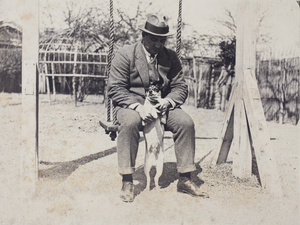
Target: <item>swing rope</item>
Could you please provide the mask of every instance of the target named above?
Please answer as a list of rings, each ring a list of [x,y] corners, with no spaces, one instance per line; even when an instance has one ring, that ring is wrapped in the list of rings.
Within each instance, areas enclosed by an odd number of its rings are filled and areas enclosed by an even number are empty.
[[[176,41],[176,52],[179,59],[181,59],[181,55],[180,51],[181,45],[181,38],[182,22],[182,0],[179,0],[179,4],[178,17],[177,32]]]
[[[109,50],[108,55],[107,74],[107,78],[108,78],[110,74],[110,70],[112,61],[114,54],[113,48],[114,48],[114,27],[113,8],[113,0],[110,0],[109,10],[110,14],[109,33]],[[111,110],[112,104],[112,103],[111,99],[107,99],[107,122],[111,122],[111,114],[112,108]],[[113,119],[114,125],[115,123],[115,117],[114,115]],[[113,111],[115,111],[114,108]],[[115,114],[114,112],[113,114]]]

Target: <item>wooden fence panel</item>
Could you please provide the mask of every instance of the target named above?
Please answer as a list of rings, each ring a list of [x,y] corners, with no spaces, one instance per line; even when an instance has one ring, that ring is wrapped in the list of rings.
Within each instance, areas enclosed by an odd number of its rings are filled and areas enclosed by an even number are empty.
[[[198,83],[197,102],[197,106],[203,108],[209,108],[209,105],[212,105],[209,103],[211,80],[211,74],[212,76],[211,66],[210,64],[198,61],[198,63],[196,60],[196,68],[198,68],[199,73],[197,74],[196,75]]]
[[[268,60],[258,61],[257,66],[257,76],[258,84],[264,110],[265,115],[267,120],[273,120],[278,121],[281,123],[289,122],[295,124],[299,119],[299,112],[297,99],[299,99],[299,86],[300,56],[295,58],[278,60]]]
[[[214,101],[215,83],[218,78],[220,74],[220,64],[212,70],[214,63],[199,57],[196,58],[182,59],[183,71],[188,86],[189,92],[188,98],[186,102],[188,105],[192,105],[196,107],[207,108],[214,108]],[[219,64],[218,60],[216,64]]]
[[[41,92],[45,92],[46,89],[52,91],[54,94],[56,90],[61,93],[68,93],[72,91],[78,84],[74,86],[73,81],[69,78],[76,77],[80,77],[79,79],[75,79],[81,81],[81,85],[88,86],[88,92],[103,93],[104,91],[104,80],[106,77],[107,59],[107,55],[105,52],[95,53],[89,53],[77,52],[75,48],[71,51],[67,50],[42,50],[41,48],[39,55],[40,74],[44,81],[47,77],[49,83],[54,83],[54,85],[43,88]],[[96,91],[95,85],[98,85],[98,91]],[[42,83],[46,83],[45,81]]]

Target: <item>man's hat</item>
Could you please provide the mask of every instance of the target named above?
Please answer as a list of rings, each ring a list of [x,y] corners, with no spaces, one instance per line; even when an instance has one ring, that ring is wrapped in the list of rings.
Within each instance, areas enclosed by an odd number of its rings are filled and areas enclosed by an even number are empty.
[[[157,36],[163,36],[161,37],[167,36],[171,36],[175,34],[169,32],[169,27],[167,24],[167,19],[164,15],[162,18],[159,18],[158,16],[151,14],[150,13],[147,17],[147,18],[146,22],[144,26],[140,26],[139,29],[147,33]]]

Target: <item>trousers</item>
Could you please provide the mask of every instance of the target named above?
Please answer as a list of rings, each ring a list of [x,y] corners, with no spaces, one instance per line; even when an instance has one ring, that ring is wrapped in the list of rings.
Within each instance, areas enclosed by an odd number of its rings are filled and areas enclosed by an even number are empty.
[[[165,128],[173,133],[174,146],[177,163],[177,171],[180,173],[184,173],[193,171],[196,169],[194,161],[195,155],[195,126],[191,117],[180,108],[171,109],[167,114],[167,118]],[[142,127],[142,121],[138,112],[128,108],[120,108],[117,112],[117,119],[120,125],[119,128],[117,142],[117,146],[118,170],[121,175],[134,173],[135,169],[135,165],[139,144],[140,135],[139,131]]]

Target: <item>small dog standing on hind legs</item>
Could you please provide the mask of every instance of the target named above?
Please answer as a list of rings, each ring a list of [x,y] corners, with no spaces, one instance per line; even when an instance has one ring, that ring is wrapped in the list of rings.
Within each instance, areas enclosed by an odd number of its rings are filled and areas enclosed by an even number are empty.
[[[158,182],[161,175],[163,171],[164,155],[163,143],[164,131],[164,125],[166,122],[166,115],[161,115],[155,111],[151,114],[157,115],[154,120],[149,123],[144,123],[144,128],[143,133],[144,135],[146,148],[145,153],[145,157],[144,172],[146,176],[147,185],[145,189],[150,190],[151,179],[150,175],[150,171],[153,166],[156,167],[156,173],[154,177],[154,183],[156,188],[159,188]],[[146,99],[144,104],[145,106],[150,105],[154,105],[161,96],[159,85],[150,85],[149,89],[146,92]]]

